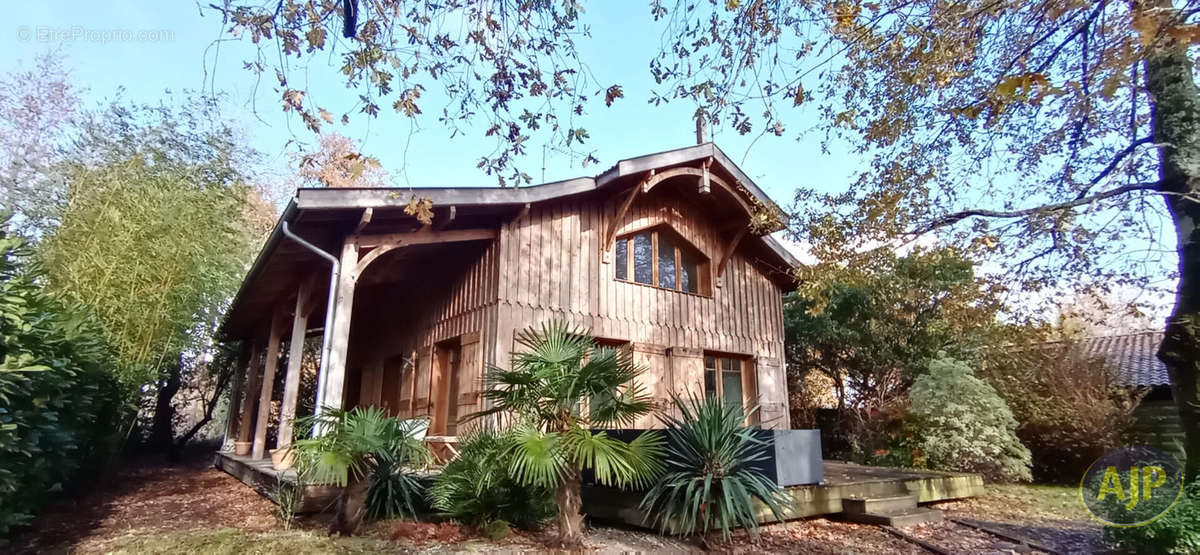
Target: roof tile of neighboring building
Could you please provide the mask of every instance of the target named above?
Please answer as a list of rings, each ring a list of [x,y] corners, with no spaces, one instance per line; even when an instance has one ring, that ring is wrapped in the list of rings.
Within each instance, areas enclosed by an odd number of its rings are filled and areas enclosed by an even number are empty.
[[[1145,387],[1164,386],[1170,384],[1167,368],[1156,356],[1157,349],[1163,338],[1163,333],[1152,331],[1120,335],[1083,338],[1075,342],[1085,356],[1105,359],[1116,369],[1116,381],[1118,385],[1132,387]]]

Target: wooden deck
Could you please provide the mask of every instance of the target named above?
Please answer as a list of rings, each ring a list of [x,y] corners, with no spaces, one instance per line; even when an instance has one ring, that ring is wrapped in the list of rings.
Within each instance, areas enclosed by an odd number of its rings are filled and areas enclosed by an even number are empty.
[[[237,456],[233,452],[217,452],[214,463],[215,467],[233,476],[252,488],[265,497],[271,500],[271,492],[282,482],[288,484],[296,484],[298,480],[295,470],[281,471],[274,469],[270,459],[255,459],[248,456]],[[297,512],[304,513],[319,512],[333,505],[342,488],[328,485],[310,485],[305,487]]]
[[[849,498],[874,498],[910,494],[917,495],[919,503],[925,503],[983,495],[983,478],[974,474],[862,466],[850,463],[826,460],[824,464],[825,482],[814,485],[793,486],[785,489],[793,502],[786,508],[784,520],[843,512],[842,500]],[[584,512],[592,517],[642,527],[646,526],[643,512],[637,509],[643,494],[598,487],[586,487],[584,491]],[[775,521],[774,515],[764,507],[760,507],[759,520],[764,523]]]

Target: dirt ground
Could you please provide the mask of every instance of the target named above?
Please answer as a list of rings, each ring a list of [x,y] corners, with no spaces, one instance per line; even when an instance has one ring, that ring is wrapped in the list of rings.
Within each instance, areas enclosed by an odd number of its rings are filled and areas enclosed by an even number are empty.
[[[42,512],[31,528],[14,538],[15,553],[263,553],[476,552],[551,551],[552,531],[515,532],[496,543],[473,535],[451,523],[382,522],[370,524],[359,539],[327,538],[321,518],[303,520],[287,531],[273,515],[273,504],[231,477],[210,467],[210,458],[198,456],[183,464],[168,467],[158,458],[133,458],[103,485],[81,498],[61,501]],[[985,521],[994,526],[1005,526],[1066,552],[1088,552],[1099,546],[1099,527],[1089,523],[1080,509],[1068,506],[1069,490],[1014,486],[990,487],[987,497],[939,504],[948,516]],[[877,527],[816,518],[764,527],[757,543],[740,530],[729,544],[708,547],[727,553],[843,553],[888,554],[927,553],[924,549]],[[666,537],[646,531],[592,522],[586,545],[592,551],[605,553],[701,551],[704,547],[696,541]],[[1010,547],[985,534],[948,521],[910,529],[911,534],[963,553],[1006,553]]]

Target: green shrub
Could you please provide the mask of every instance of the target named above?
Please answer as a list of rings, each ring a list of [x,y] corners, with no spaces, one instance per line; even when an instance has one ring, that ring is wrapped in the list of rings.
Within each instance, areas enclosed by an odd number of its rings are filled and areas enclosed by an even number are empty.
[[[117,448],[126,414],[112,371],[113,352],[100,331],[79,307],[67,306],[42,290],[43,277],[28,265],[28,251],[23,240],[5,233],[6,218],[0,215],[0,538],[14,526],[25,523],[53,491],[69,487],[84,476],[91,476]]]
[[[297,432],[302,435],[312,428],[320,432],[317,436],[298,439],[292,445],[299,477],[304,483],[333,484],[344,488],[340,495],[335,519],[331,526],[331,534],[352,535],[357,532],[366,516],[384,517],[415,514],[416,510],[414,501],[421,498],[421,484],[411,475],[412,467],[428,460],[428,451],[423,441],[413,437],[418,421],[392,418],[377,407],[361,407],[350,410],[326,410],[320,415],[297,420]]]
[[[676,534],[708,534],[718,529],[727,541],[732,527],[740,526],[757,533],[756,500],[765,505],[781,520],[785,501],[780,487],[750,465],[767,458],[768,443],[756,438],[754,429],[745,425],[746,415],[740,407],[731,405],[712,395],[700,399],[693,397],[686,402],[673,396],[673,403],[680,416],[660,416],[668,436],[668,454],[665,473],[654,484],[642,500],[640,507],[661,531]]]
[[[371,475],[367,499],[368,514],[371,518],[380,519],[415,516],[422,507],[427,488],[425,482],[408,467],[385,462],[374,466]]]
[[[1018,425],[1006,403],[989,384],[974,376],[970,367],[962,362],[947,357],[930,361],[928,372],[917,377],[910,391],[910,412],[920,431],[920,448],[930,468],[979,473],[993,480],[1030,480],[1031,453],[1015,435]]]
[[[555,515],[556,509],[550,488],[520,485],[510,474],[512,456],[507,449],[508,443],[502,433],[483,427],[471,431],[461,439],[459,456],[447,464],[436,478],[429,492],[431,503],[441,514],[469,526],[478,527],[487,532],[491,523],[503,521],[528,530]]]
[[[416,466],[425,466],[432,461],[432,455],[425,443],[415,438],[416,427],[426,425],[418,421],[393,418],[385,418],[384,423],[384,446],[369,458],[370,484],[367,499],[368,515],[377,519],[414,516],[423,505],[427,486],[414,472]]]
[[[498,541],[507,537],[511,532],[510,524],[504,520],[494,520],[485,525],[483,529],[483,533],[489,540]]]
[[[276,483],[268,492],[268,496],[275,504],[274,515],[284,526],[284,530],[289,530],[296,521],[297,517],[297,511],[303,498],[303,486],[294,482],[287,481],[277,476]]]
[[[1178,502],[1163,516],[1147,525],[1134,527],[1105,527],[1104,539],[1118,547],[1130,549],[1137,553],[1200,553],[1200,478],[1186,485]]]

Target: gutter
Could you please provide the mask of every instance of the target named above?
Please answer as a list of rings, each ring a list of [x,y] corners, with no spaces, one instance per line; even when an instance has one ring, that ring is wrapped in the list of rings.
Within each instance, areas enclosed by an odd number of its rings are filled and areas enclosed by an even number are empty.
[[[330,280],[322,339],[321,357],[318,371],[317,396],[313,414],[318,417],[323,413],[327,367],[330,356],[331,342],[331,334],[334,311],[340,278],[340,260],[292,232],[286,219],[282,219],[281,231],[283,235],[295,241],[308,250],[330,262],[331,266]],[[319,422],[314,422],[313,431],[314,436],[319,435]]]

